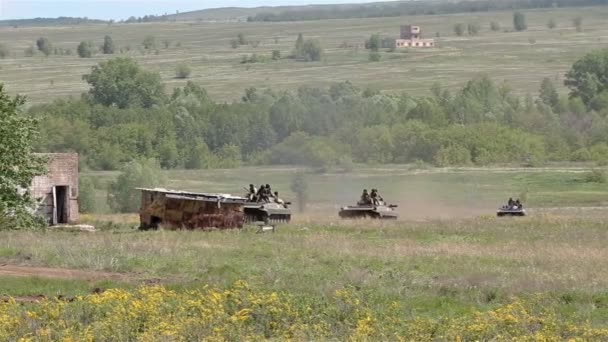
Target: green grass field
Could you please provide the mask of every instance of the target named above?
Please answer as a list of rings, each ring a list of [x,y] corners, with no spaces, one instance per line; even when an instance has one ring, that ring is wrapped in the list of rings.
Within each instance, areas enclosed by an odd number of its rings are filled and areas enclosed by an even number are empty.
[[[406,165],[385,165],[377,167],[364,167],[348,173],[306,173],[309,191],[308,211],[299,218],[335,219],[340,207],[354,203],[364,189],[378,188],[386,200],[399,205],[398,211],[403,219],[414,220],[432,218],[469,218],[493,213],[497,207],[509,197],[525,199],[526,206],[539,212],[553,212],[558,207],[589,207],[604,206],[608,204],[608,183],[585,183],[585,175],[590,169],[585,166],[552,167],[523,169],[519,168],[494,168],[416,169]],[[173,170],[165,171],[168,181],[163,187],[180,190],[241,194],[245,192],[244,188],[253,183],[258,186],[269,182],[285,200],[295,201],[295,196],[289,187],[295,173],[304,170],[294,167],[247,167],[243,168],[215,170]],[[97,184],[97,201],[99,205],[99,213],[108,213],[105,188],[117,176],[118,172],[84,172],[81,176],[93,178]]]
[[[32,103],[51,101],[58,97],[77,96],[88,88],[81,77],[94,65],[109,57],[99,54],[89,59],[78,58],[74,51],[80,41],[90,40],[99,46],[107,33],[113,37],[118,48],[132,48],[123,54],[132,56],[149,69],[160,72],[169,89],[186,83],[174,78],[176,64],[185,63],[192,67],[192,80],[204,86],[216,100],[227,101],[239,99],[244,89],[252,86],[279,89],[294,89],[302,85],[323,86],[339,81],[349,80],[362,87],[369,87],[391,92],[403,91],[423,95],[435,81],[455,89],[479,73],[488,73],[497,81],[506,80],[518,94],[535,93],[543,77],[549,77],[561,83],[563,75],[574,61],[590,50],[608,46],[608,7],[526,10],[529,29],[523,32],[504,32],[512,30],[512,12],[503,12],[405,17],[277,23],[221,23],[189,22],[112,25],[85,25],[69,27],[0,27],[0,41],[10,49],[9,57],[0,60],[0,81],[4,82],[10,92],[27,95]],[[397,37],[400,24],[420,24],[426,37],[434,37],[439,33],[438,48],[390,53],[383,53],[381,62],[368,62],[368,54],[362,43],[373,33]],[[280,50],[283,57],[291,53],[296,37],[299,32],[310,38],[318,38],[325,48],[326,55],[321,62],[307,63],[285,59],[280,61],[244,65],[240,63],[242,56],[253,53],[270,56],[272,50]],[[46,36],[58,47],[73,50],[73,56],[24,57],[24,49],[35,44],[35,39]],[[455,23],[478,23],[482,29],[478,36],[456,37],[452,30]],[[259,41],[257,48],[247,45],[234,49],[230,47],[230,40],[235,39],[238,33],[244,33],[249,41]],[[156,36],[158,52],[142,53],[141,43],[146,35]],[[583,17],[583,32],[576,32],[571,20],[578,16]],[[498,21],[502,27],[501,32],[491,32],[488,25],[491,21]],[[556,19],[557,28],[550,30],[546,25],[550,18]],[[170,40],[171,46],[165,50],[163,40]]]
[[[608,327],[608,273],[603,266],[608,255],[606,245],[608,184],[584,182],[587,167],[559,166],[536,169],[409,169],[404,166],[384,166],[376,168],[365,168],[342,174],[307,174],[311,198],[306,213],[294,213],[293,223],[279,226],[273,234],[257,234],[255,227],[223,231],[137,231],[137,215],[83,215],[82,222],[97,224],[98,232],[89,233],[50,229],[44,232],[28,231],[0,231],[0,296],[14,296],[23,301],[39,300],[37,296],[73,296],[90,294],[94,289],[122,288],[132,291],[142,284],[160,284],[183,295],[207,286],[228,289],[239,280],[245,280],[254,292],[273,292],[293,296],[299,305],[314,305],[328,314],[341,307],[334,298],[343,289],[354,292],[384,326],[384,312],[398,303],[401,317],[406,320],[429,319],[448,331],[453,328],[443,325],[444,319],[470,318],[489,310],[508,310],[514,301],[523,300],[527,310],[537,311],[546,322],[571,322],[600,329]],[[231,170],[167,171],[169,188],[203,191],[237,193],[251,181],[270,183],[290,200],[289,183],[297,168],[244,168]],[[337,217],[338,206],[354,202],[363,186],[379,188],[386,199],[399,205],[400,219],[392,222],[364,221],[340,221]],[[529,217],[497,219],[493,211],[509,196],[526,192]],[[82,176],[95,178],[98,186],[103,187],[118,175],[114,172],[85,172]],[[105,199],[105,193],[99,189],[98,198]],[[467,324],[466,331],[477,331]],[[571,333],[559,332],[563,338]]]

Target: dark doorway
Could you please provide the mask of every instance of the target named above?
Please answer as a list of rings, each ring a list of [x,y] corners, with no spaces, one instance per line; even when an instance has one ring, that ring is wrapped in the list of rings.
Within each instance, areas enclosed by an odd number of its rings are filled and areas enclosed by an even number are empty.
[[[55,186],[55,211],[54,216],[57,218],[56,223],[59,224],[64,224],[68,223],[68,211],[69,213],[68,206],[68,186]]]

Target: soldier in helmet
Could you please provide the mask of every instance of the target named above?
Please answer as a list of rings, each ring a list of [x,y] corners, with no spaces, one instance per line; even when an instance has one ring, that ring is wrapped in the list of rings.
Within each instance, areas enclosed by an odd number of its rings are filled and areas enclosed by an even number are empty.
[[[264,200],[265,198],[265,187],[262,183],[258,189],[256,194],[256,198],[257,202],[260,202]]]
[[[514,204],[517,208],[518,209],[523,209],[523,206],[519,199],[517,199],[514,203]]]
[[[378,205],[378,196],[377,189],[372,189],[371,192],[370,196],[371,200],[374,205]]]
[[[248,193],[248,197],[249,201],[254,202],[256,201],[256,198],[257,190],[253,184],[250,184],[249,187]]]
[[[512,198],[509,198],[507,206],[509,207],[507,208],[512,208],[515,204],[515,200],[514,202]]]
[[[270,201],[270,199],[274,197],[273,191],[272,190],[269,184],[266,184],[265,187],[265,193],[267,197],[267,200]]]
[[[382,196],[379,193],[377,189],[376,188],[377,198],[378,205],[382,205],[384,204],[384,200]]]
[[[282,205],[284,205],[285,204],[283,200],[279,197],[279,195],[278,191],[275,191],[274,194],[274,199],[275,203]]]
[[[363,205],[367,205],[371,204],[371,198],[369,194],[367,189],[364,189],[362,195],[361,194],[360,204]]]

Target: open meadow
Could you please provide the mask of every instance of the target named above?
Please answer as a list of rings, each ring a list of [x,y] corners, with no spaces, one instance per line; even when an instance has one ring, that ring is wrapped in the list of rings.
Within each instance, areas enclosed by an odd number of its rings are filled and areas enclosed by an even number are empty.
[[[117,336],[138,336],[138,323],[164,327],[159,336],[204,336],[230,340],[246,334],[256,338],[386,339],[425,340],[486,340],[499,334],[504,339],[520,335],[562,339],[577,337],[599,341],[606,337],[608,322],[608,274],[604,266],[608,253],[605,242],[608,237],[606,200],[608,187],[605,183],[586,183],[587,167],[552,167],[541,169],[409,169],[405,167],[390,166],[364,169],[342,174],[306,174],[310,197],[306,213],[294,213],[293,223],[279,226],[274,234],[256,234],[255,227],[225,231],[160,231],[138,232],[136,215],[85,215],[82,221],[98,225],[95,233],[48,230],[44,232],[0,231],[0,294],[13,296],[22,301],[38,301],[36,295],[76,297],[74,302],[53,301],[28,308],[29,324],[42,324],[51,311],[63,318],[70,329],[55,326],[54,336],[102,336],[110,331]],[[269,182],[289,200],[293,197],[288,187],[296,168],[246,168],[229,170],[168,171],[168,188],[237,193],[251,181]],[[387,201],[399,204],[400,220],[392,222],[362,221],[339,221],[336,214],[338,207],[355,201],[362,187],[378,187]],[[509,196],[525,196],[530,217],[495,219],[494,210]],[[93,176],[100,188],[116,177],[114,172],[91,172],[83,176]],[[196,324],[186,318],[200,313],[204,318]],[[89,295],[96,289],[118,289]],[[10,310],[25,310],[9,302]],[[161,286],[138,288],[142,284]]]
[[[591,50],[608,46],[608,7],[585,7],[579,8],[534,10],[526,11],[528,31],[512,32],[512,12],[497,12],[423,16],[274,23],[196,22],[161,22],[157,23],[36,27],[0,27],[0,42],[9,49],[8,57],[0,60],[0,79],[11,93],[27,95],[31,104],[47,102],[59,97],[77,96],[88,89],[82,77],[94,65],[113,56],[132,56],[150,70],[158,71],[169,88],[183,85],[187,81],[175,78],[175,69],[180,64],[186,64],[193,70],[190,79],[200,84],[218,101],[230,101],[239,99],[247,87],[268,87],[276,89],[293,89],[305,85],[318,86],[348,80],[359,86],[393,92],[405,91],[417,95],[426,93],[433,83],[439,82],[449,88],[458,88],[478,73],[486,73],[499,82],[506,80],[517,94],[536,93],[543,77],[549,77],[557,84],[562,83],[564,74],[575,60]],[[400,24],[421,25],[424,36],[437,38],[438,47],[432,49],[383,52],[380,62],[370,62],[363,43],[372,33],[397,38]],[[305,38],[318,38],[326,51],[321,62],[299,62],[284,58],[292,53],[298,33],[303,33]],[[111,55],[96,54],[91,58],[79,58],[75,50],[80,41],[92,41],[96,47],[102,44],[104,35],[111,35],[116,45],[117,54]],[[48,37],[54,47],[71,51],[71,55],[52,55],[48,57],[38,53],[32,57],[24,57],[24,49],[35,47],[38,37]],[[452,29],[456,23],[480,25],[479,35],[457,37]],[[156,47],[145,52],[141,43],[148,34],[155,38]],[[252,43],[232,48],[231,43],[240,32]],[[243,55],[265,56],[261,62],[242,64]],[[572,21],[577,17],[583,18],[582,32],[576,32]],[[274,62],[270,57],[273,50],[279,50],[283,59]],[[499,31],[490,31],[490,22],[500,23]],[[552,18],[558,27],[550,30],[546,25]]]

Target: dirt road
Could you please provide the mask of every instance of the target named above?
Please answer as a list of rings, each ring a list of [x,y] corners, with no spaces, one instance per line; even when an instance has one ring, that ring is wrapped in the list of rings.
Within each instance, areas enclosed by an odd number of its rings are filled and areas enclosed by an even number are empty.
[[[57,279],[71,279],[91,281],[110,280],[123,281],[127,280],[128,276],[124,274],[98,271],[87,271],[67,269],[43,267],[23,266],[0,264],[0,276],[25,277],[35,277]]]

